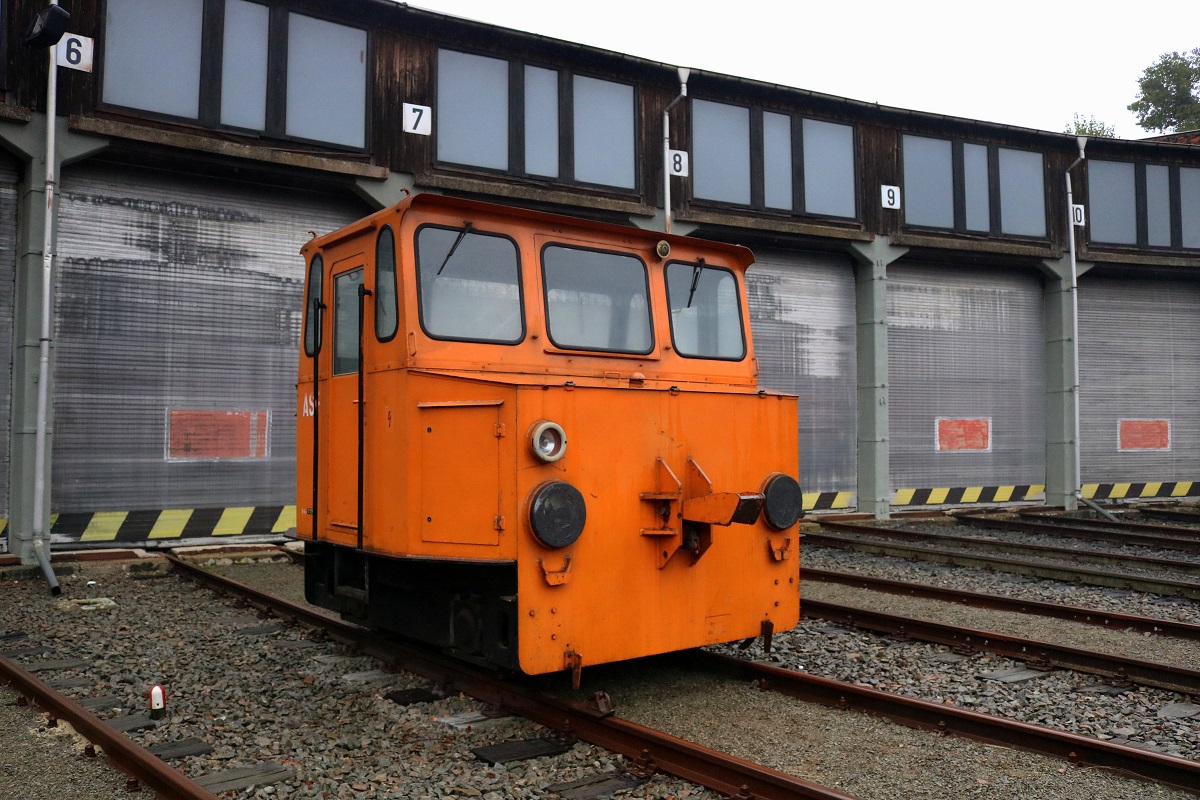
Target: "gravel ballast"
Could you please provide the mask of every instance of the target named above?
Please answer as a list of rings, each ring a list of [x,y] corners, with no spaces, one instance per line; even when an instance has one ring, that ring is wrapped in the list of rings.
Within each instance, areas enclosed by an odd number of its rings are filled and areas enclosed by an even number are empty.
[[[56,605],[39,580],[0,584],[0,603],[22,609],[19,621],[38,643],[57,650],[45,658],[77,657],[90,663],[77,672],[94,680],[80,695],[120,695],[126,710],[142,710],[147,687],[162,682],[168,691],[168,717],[159,728],[132,734],[147,744],[193,736],[212,742],[215,752],[179,763],[193,777],[226,768],[271,762],[291,768],[291,779],[241,792],[236,797],[350,798],[549,797],[546,786],[623,766],[624,758],[578,743],[568,753],[500,767],[477,762],[469,748],[546,733],[527,721],[507,717],[460,731],[435,720],[454,713],[481,709],[475,701],[457,695],[404,708],[381,699],[391,689],[429,686],[411,675],[382,673],[379,664],[293,627],[224,604],[207,591],[160,573],[132,574],[122,568],[88,566],[64,579],[65,597],[111,597],[117,605],[88,612]],[[1024,798],[1181,798],[1189,795],[1146,782],[1019,751],[915,731],[859,714],[820,708],[736,682],[668,667],[654,661],[584,670],[583,696],[602,688],[613,694],[619,716],[869,799],[1017,796]],[[1003,663],[980,657],[971,663],[945,664],[932,657],[945,650],[850,632],[828,634],[806,623],[796,634],[776,635],[776,657],[828,677],[845,678],[896,691],[932,685],[942,700],[970,707],[961,694],[1003,703],[1008,692],[1022,692],[1049,724],[1080,709],[1060,704],[1062,688],[1042,683],[993,687],[976,676]],[[214,570],[296,600],[302,596],[302,568],[290,563],[223,564]],[[715,793],[660,775],[617,797],[716,798]],[[1097,704],[1128,703],[1137,692],[1121,696],[1097,695]],[[1136,713],[1153,720],[1156,709],[1145,703]],[[756,644],[748,655],[762,657]]]

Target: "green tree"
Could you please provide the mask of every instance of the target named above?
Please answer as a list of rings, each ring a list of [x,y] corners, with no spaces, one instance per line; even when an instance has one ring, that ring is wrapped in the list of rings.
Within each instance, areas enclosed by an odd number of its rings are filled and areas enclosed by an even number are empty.
[[[1097,120],[1094,116],[1086,117],[1077,112],[1073,116],[1073,122],[1064,128],[1065,133],[1084,136],[1114,138],[1116,134],[1115,127]]]
[[[1200,47],[1185,53],[1174,52],[1162,54],[1156,62],[1145,69],[1139,81],[1139,93],[1135,101],[1127,107],[1136,114],[1139,126],[1148,131],[1173,132],[1200,129]]]

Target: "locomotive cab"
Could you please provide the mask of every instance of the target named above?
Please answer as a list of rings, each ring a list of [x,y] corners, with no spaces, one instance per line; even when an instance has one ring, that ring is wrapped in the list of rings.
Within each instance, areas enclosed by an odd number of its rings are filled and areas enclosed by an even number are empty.
[[[307,272],[298,386],[298,536],[306,541],[306,593],[309,601],[378,629],[399,632],[481,661],[536,674],[713,644],[792,628],[799,619],[797,400],[758,388],[744,281],[752,256],[745,248],[422,193],[304,246]]]

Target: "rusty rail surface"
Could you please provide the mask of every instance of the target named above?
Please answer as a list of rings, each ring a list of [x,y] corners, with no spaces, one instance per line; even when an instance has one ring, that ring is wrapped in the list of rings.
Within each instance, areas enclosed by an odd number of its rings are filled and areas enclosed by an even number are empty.
[[[1165,664],[1094,652],[1038,640],[1034,640],[997,632],[959,627],[922,619],[899,616],[857,607],[806,599],[802,607],[803,615],[841,623],[873,631],[898,635],[957,648],[990,652],[1028,663],[1035,668],[1060,667],[1188,694],[1200,694],[1200,671]]]
[[[326,632],[330,636],[392,666],[426,677],[448,690],[461,691],[496,708],[510,711],[544,726],[629,757],[639,772],[663,771],[730,796],[768,800],[856,800],[852,796],[691,743],[616,717],[585,704],[568,703],[505,681],[501,677],[421,648],[387,639],[372,631],[326,616],[313,609],[262,592],[244,584],[211,573],[169,554],[170,565],[184,576],[243,599],[264,610]]]
[[[70,723],[74,729],[95,745],[99,746],[114,765],[136,781],[128,786],[132,791],[140,784],[150,788],[159,795],[174,800],[217,800],[217,796],[206,790],[183,773],[175,769],[123,734],[116,731],[71,699],[53,689],[10,659],[0,656],[0,678],[11,685],[38,708],[56,718]]]
[[[1054,558],[1099,565],[1120,564],[1132,564],[1147,568],[1179,573],[1200,575],[1200,566],[1198,562],[1086,550],[1007,541],[998,539],[945,534],[928,531],[918,531],[873,525],[823,521],[822,527],[902,541],[953,545],[976,550],[983,548],[992,551],[1033,558]]]
[[[1200,554],[1200,539],[1195,532],[1188,529],[1176,527],[1173,534],[1163,532],[1145,533],[1130,529],[1125,529],[1107,521],[1100,524],[1090,520],[1083,521],[1041,513],[1035,515],[1023,513],[1016,516],[999,516],[974,512],[961,512],[951,514],[955,519],[972,526],[990,529],[1022,532],[1062,538],[1102,541],[1125,545]],[[1130,526],[1134,523],[1119,523],[1120,526]],[[1170,526],[1155,526],[1161,529]]]
[[[1200,600],[1200,582],[1168,579],[1108,570],[1088,569],[1084,567],[1029,559],[1008,558],[1001,555],[975,553],[962,549],[925,547],[920,545],[882,540],[872,540],[835,534],[806,532],[801,535],[803,543],[898,557],[976,568],[987,568],[1042,578],[1139,591]]]
[[[835,583],[889,593],[932,599],[967,606],[1049,617],[1116,630],[1128,629],[1139,632],[1191,640],[1200,640],[1200,625],[1164,619],[1013,597],[1009,596],[965,591],[848,573],[807,568],[801,568],[801,580]]]
[[[710,661],[714,666],[757,680],[762,688],[826,706],[875,714],[909,727],[956,735],[1024,750],[1062,757],[1072,762],[1107,768],[1170,785],[1194,793],[1200,793],[1200,763],[1139,748],[933,702],[895,695],[877,690],[712,653],[702,652],[696,656]]]
[[[1072,517],[1061,511],[1047,508],[1026,508],[1015,511],[1019,516],[1034,519],[1043,519],[1074,527],[1088,527],[1119,532],[1131,532],[1152,535],[1195,539],[1200,536],[1200,527],[1124,520],[1113,521],[1101,518]],[[1200,514],[1193,514],[1191,518],[1200,522]],[[1148,513],[1145,508],[1135,508],[1140,513]],[[974,513],[968,510],[961,513]],[[990,513],[981,511],[975,513]],[[991,513],[997,513],[994,509]]]

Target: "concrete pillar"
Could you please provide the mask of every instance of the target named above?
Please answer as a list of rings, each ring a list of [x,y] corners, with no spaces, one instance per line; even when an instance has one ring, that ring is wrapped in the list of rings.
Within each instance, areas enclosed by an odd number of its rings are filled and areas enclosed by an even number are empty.
[[[45,115],[35,114],[28,124],[0,121],[0,145],[24,160],[24,175],[19,189],[14,300],[14,318],[10,468],[9,551],[19,556],[24,564],[36,564],[32,548],[34,524],[35,451],[42,292],[45,187]],[[64,118],[57,119],[55,175],[61,183],[62,166],[92,155],[108,146],[108,139],[71,133]],[[49,531],[53,429],[53,388],[54,350],[51,342],[50,374],[43,378],[50,381],[50,414],[48,422],[43,531]]]
[[[887,266],[907,253],[907,248],[894,246],[884,237],[880,236],[868,243],[852,243],[849,250],[856,263],[857,380],[858,448],[857,509],[872,514],[878,519],[885,519],[889,517],[891,497],[888,388]]]
[[[378,210],[394,205],[416,191],[413,178],[410,174],[391,172],[385,180],[360,177],[355,179],[355,191],[359,196]]]
[[[1075,493],[1081,483],[1076,471],[1077,462],[1075,360],[1075,303],[1071,291],[1072,281],[1070,259],[1064,256],[1056,260],[1043,260],[1047,274],[1044,284],[1045,368],[1046,400],[1045,409],[1046,464],[1046,504],[1072,511],[1079,505]],[[1081,275],[1094,265],[1080,262],[1076,272]]]

